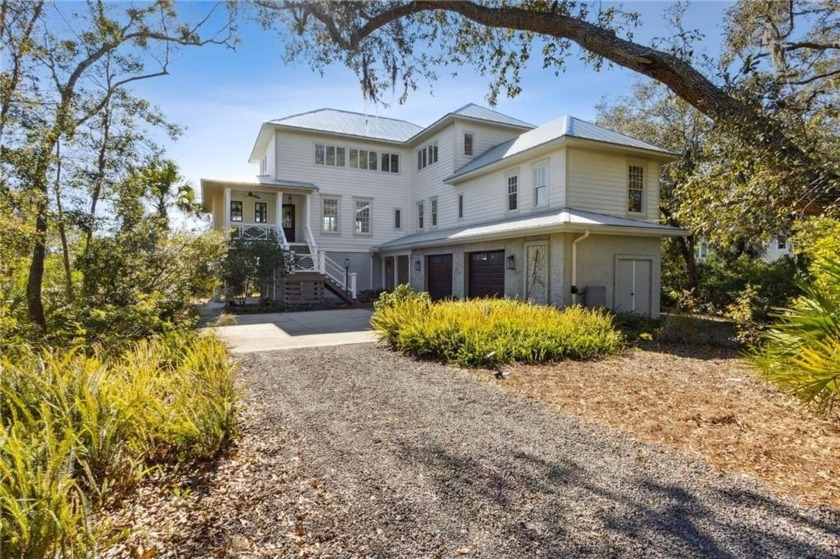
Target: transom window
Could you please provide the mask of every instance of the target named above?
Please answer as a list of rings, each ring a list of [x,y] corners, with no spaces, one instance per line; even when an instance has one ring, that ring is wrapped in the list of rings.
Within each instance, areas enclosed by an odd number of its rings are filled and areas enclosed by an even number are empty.
[[[464,133],[464,155],[470,156],[474,155],[473,154],[474,134],[470,133]]]
[[[339,167],[344,167],[346,164],[346,149],[342,146],[338,146],[319,144],[315,144],[315,164],[320,165]]]
[[[370,234],[371,230],[371,202],[368,200],[355,200],[355,232],[359,234]]]
[[[418,202],[417,207],[417,217],[418,229],[424,229],[424,202]]]
[[[507,207],[508,211],[514,211],[518,209],[518,175],[513,175],[507,178]]]
[[[438,143],[436,141],[424,147],[417,152],[417,156],[418,170],[422,169],[438,161]]]
[[[437,227],[438,223],[438,199],[433,197],[430,201],[430,215],[431,227]]]
[[[322,227],[324,232],[330,232],[334,233],[339,231],[339,200],[336,198],[322,198]]]
[[[630,165],[628,172],[628,212],[641,213],[643,209],[644,171],[643,167],[636,165]]]
[[[243,222],[243,201],[230,201],[230,221],[235,222]]]
[[[255,223],[267,223],[267,203],[263,202],[255,202]]]
[[[541,166],[534,169],[534,204],[536,207],[545,206],[547,203],[547,189],[548,191],[547,182],[547,166]]]

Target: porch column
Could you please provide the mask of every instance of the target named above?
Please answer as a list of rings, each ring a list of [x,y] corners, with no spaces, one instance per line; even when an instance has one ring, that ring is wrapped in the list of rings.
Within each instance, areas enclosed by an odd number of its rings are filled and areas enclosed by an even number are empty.
[[[395,289],[398,284],[398,255],[394,255],[392,258],[393,266],[393,283]]]
[[[230,216],[231,194],[231,187],[224,187],[224,199],[222,211],[223,211],[223,228],[226,236],[228,234],[230,227]]]
[[[349,275],[350,284],[349,287],[350,294],[353,299],[357,299],[357,273],[352,271]]]
[[[314,234],[311,229],[311,197],[312,195],[310,191],[304,197],[304,221],[305,231],[307,231],[306,237],[307,243],[311,237],[314,239]]]
[[[275,222],[275,226],[282,227],[282,204],[283,192],[277,192],[276,195]]]

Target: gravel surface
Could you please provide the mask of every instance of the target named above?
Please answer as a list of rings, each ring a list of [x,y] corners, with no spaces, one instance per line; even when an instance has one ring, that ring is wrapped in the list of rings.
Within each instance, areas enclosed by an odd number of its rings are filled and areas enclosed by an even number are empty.
[[[157,558],[392,557],[484,557],[493,558],[544,557],[774,557],[840,557],[840,510],[833,508],[810,508],[774,495],[767,487],[748,477],[721,477],[700,461],[689,459],[668,447],[636,441],[629,436],[584,421],[471,377],[472,373],[435,364],[412,361],[371,344],[364,344],[249,354],[242,358],[248,395],[239,447],[190,489],[169,490],[153,485],[139,492],[112,522],[139,529],[128,541],[110,550],[103,557],[139,556],[144,549]]]
[[[535,557],[840,557],[840,517],[836,509],[807,508],[774,496],[763,486],[748,478],[720,477],[703,465],[664,447],[644,443],[594,426],[470,378],[468,373],[432,363],[418,363],[368,344],[248,355],[243,361],[251,398],[261,409],[254,421],[297,435],[286,442],[296,447],[301,479],[309,479],[314,511],[299,513],[294,526],[297,550],[312,555],[395,557]],[[253,553],[279,534],[270,530],[272,519],[262,510],[245,511],[245,526],[260,526],[264,537],[255,539],[253,528],[242,535]]]

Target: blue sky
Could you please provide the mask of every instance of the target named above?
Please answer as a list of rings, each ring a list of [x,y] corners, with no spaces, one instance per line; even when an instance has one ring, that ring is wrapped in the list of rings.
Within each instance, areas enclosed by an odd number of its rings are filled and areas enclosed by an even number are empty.
[[[420,125],[430,124],[445,113],[472,101],[486,106],[487,81],[468,68],[460,69],[458,77],[443,76],[429,88],[425,86],[412,93],[404,105],[376,106],[365,101],[354,75],[342,66],[336,65],[327,69],[323,77],[314,73],[306,65],[287,65],[282,62],[283,42],[275,33],[264,31],[257,25],[243,22],[240,26],[241,43],[234,51],[219,47],[206,47],[181,51],[170,68],[171,75],[142,83],[135,90],[163,109],[171,121],[186,128],[185,134],[174,143],[161,136],[160,142],[181,168],[183,175],[197,187],[201,178],[254,180],[259,167],[246,162],[262,122],[301,112],[328,107],[404,119]],[[553,72],[542,70],[538,60],[524,73],[521,94],[514,99],[500,98],[496,110],[538,125],[567,114],[590,120],[594,119],[596,104],[603,98],[614,98],[624,94],[636,79],[636,74],[620,68],[605,69],[597,73],[574,57],[568,60],[566,72],[555,78]],[[686,14],[686,27],[701,29],[706,36],[703,49],[714,56],[719,45],[726,2],[692,2]],[[647,43],[650,38],[667,34],[662,18],[667,2],[623,2],[625,9],[641,13],[642,26],[634,32],[636,40]],[[197,13],[210,8],[210,2],[179,3],[179,10]]]

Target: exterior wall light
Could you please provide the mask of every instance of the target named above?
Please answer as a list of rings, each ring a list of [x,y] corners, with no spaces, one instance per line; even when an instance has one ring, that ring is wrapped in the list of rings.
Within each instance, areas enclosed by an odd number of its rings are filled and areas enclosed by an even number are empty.
[[[510,255],[506,257],[506,269],[509,270],[515,270],[515,257],[514,255]]]

